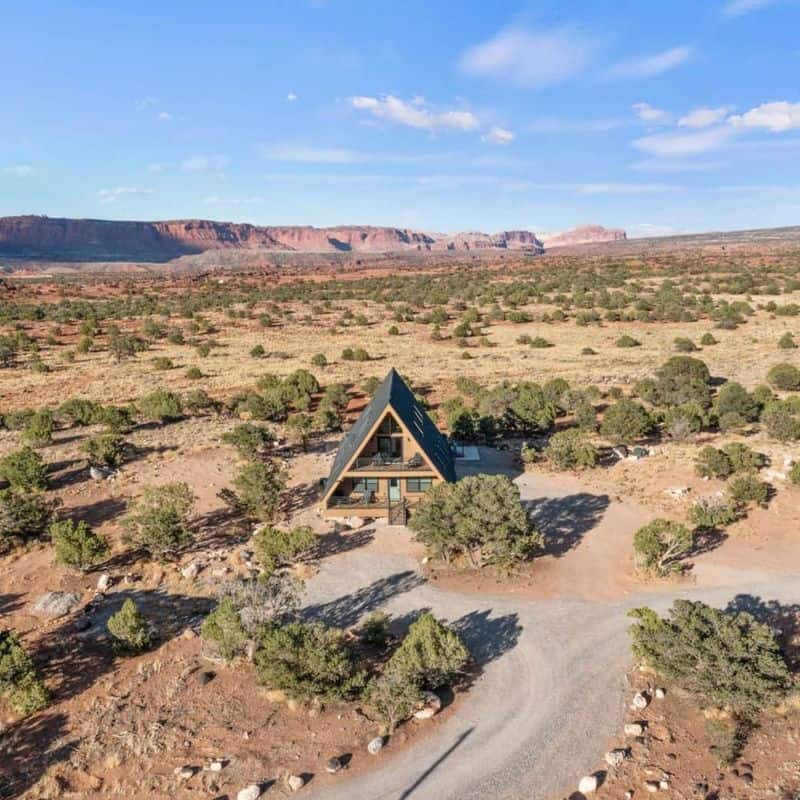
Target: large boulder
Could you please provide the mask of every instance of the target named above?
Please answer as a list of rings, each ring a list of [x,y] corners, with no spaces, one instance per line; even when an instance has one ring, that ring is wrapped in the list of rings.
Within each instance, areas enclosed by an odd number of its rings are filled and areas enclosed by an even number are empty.
[[[384,738],[381,736],[373,738],[368,744],[367,749],[370,755],[377,755],[383,749],[384,745]]]
[[[582,795],[590,794],[596,791],[599,785],[599,781],[597,775],[588,775],[581,779],[578,786],[578,790]]]
[[[33,614],[37,616],[49,618],[57,618],[65,615],[71,612],[78,604],[80,599],[77,594],[58,591],[52,591],[43,595],[37,600],[32,609]]]
[[[616,768],[622,765],[622,764],[629,756],[629,750],[622,748],[616,748],[607,752],[604,757],[605,762],[610,766]]]
[[[424,720],[429,719],[436,715],[442,708],[442,700],[435,692],[429,691],[423,691],[422,694],[420,708],[412,714],[416,720]]]
[[[237,800],[258,800],[262,793],[261,787],[257,784],[252,784],[240,790],[237,794]]]
[[[292,774],[287,777],[287,785],[289,789],[293,792],[299,791],[305,784],[305,780],[301,775]]]

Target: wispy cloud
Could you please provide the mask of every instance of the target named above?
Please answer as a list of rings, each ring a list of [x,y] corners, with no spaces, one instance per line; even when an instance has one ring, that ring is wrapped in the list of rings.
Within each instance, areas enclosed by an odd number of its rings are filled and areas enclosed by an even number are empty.
[[[666,158],[653,158],[636,162],[630,165],[631,170],[642,172],[671,173],[706,172],[716,170],[727,165],[722,161],[707,161]]]
[[[36,171],[32,165],[26,164],[17,164],[4,167],[2,170],[3,173],[14,177],[28,177],[34,175]]]
[[[725,106],[715,108],[703,107],[695,109],[683,116],[678,121],[678,126],[696,129],[709,127],[723,121],[729,113],[730,108]]]
[[[162,121],[170,121],[173,119],[173,115],[169,112],[165,111],[161,111],[158,115],[158,119]]]
[[[777,133],[800,129],[800,103],[790,103],[786,101],[764,103],[740,115],[736,115],[729,118],[730,124],[737,128],[765,129]]]
[[[630,238],[645,238],[669,236],[679,233],[676,229],[671,226],[655,223],[636,223],[625,228]]]
[[[676,47],[650,55],[624,60],[610,67],[605,74],[608,79],[639,78],[655,77],[673,69],[685,63],[692,56],[693,50],[690,46],[685,45]]]
[[[614,119],[575,120],[543,116],[523,126],[524,131],[535,133],[591,133],[608,131],[626,124],[624,120]]]
[[[491,144],[500,145],[506,145],[511,143],[515,139],[515,134],[510,130],[497,126],[492,126],[482,137],[483,141]]]
[[[125,186],[120,186],[112,188],[105,188],[98,190],[98,196],[101,202],[107,204],[115,202],[122,197],[132,195],[144,195],[153,193],[151,189],[143,189]]]
[[[671,120],[671,115],[667,112],[661,109],[656,108],[645,102],[634,103],[632,107],[640,120],[649,124],[664,124]]]
[[[180,168],[185,171],[190,172],[222,171],[229,165],[230,160],[226,155],[197,155],[184,159],[180,164]]]
[[[755,11],[761,10],[775,4],[778,0],[731,0],[724,5],[722,12],[725,17],[740,17]]]
[[[503,29],[486,41],[472,47],[462,54],[459,64],[463,72],[470,75],[500,79],[514,84],[532,88],[537,88],[560,83],[580,73],[593,59],[597,49],[595,41],[586,33],[572,26],[563,26],[547,30],[530,30],[520,27],[512,26]]]
[[[136,110],[141,112],[146,110],[152,107],[158,103],[157,98],[151,96],[147,96],[137,101],[136,106]]]
[[[422,130],[433,131],[446,129],[462,131],[473,131],[481,127],[478,117],[470,111],[458,110],[433,111],[422,97],[415,97],[410,101],[406,101],[393,95],[385,95],[380,97],[358,96],[350,98],[350,103],[354,109],[366,112],[378,119]]]
[[[702,130],[687,132],[669,132],[653,134],[637,139],[633,142],[634,147],[649,155],[661,158],[685,158],[714,151],[726,145],[732,137],[733,132],[728,126],[719,126]]]
[[[294,102],[298,99],[298,95],[295,92],[291,91],[287,94],[286,98],[289,103]]]
[[[454,155],[448,152],[434,153],[416,153],[412,154],[368,152],[347,148],[318,146],[312,145],[279,142],[260,145],[258,149],[260,155],[268,161],[294,163],[323,164],[399,163],[404,164],[439,162],[451,159]]]
[[[165,163],[161,162],[154,162],[147,165],[146,169],[148,173],[153,174],[160,174],[167,171],[169,169],[169,165]]]

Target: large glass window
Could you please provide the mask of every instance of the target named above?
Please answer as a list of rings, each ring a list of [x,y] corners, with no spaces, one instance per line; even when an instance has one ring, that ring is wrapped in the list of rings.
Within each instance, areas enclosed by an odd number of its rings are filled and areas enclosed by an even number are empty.
[[[406,490],[410,493],[415,493],[424,492],[430,489],[432,485],[432,478],[408,478],[406,481]]]
[[[362,494],[368,491],[375,493],[378,491],[379,482],[377,478],[360,478],[353,481],[353,492]]]

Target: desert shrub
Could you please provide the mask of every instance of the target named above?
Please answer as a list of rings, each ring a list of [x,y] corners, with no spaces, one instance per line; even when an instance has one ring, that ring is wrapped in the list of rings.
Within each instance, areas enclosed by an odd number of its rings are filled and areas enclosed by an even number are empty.
[[[104,433],[92,437],[85,442],[84,447],[90,463],[96,465],[119,466],[124,462],[126,443],[122,436],[114,433]]]
[[[435,618],[431,613],[425,612],[410,627],[406,636],[385,666],[384,674],[393,674],[401,677],[408,683],[420,688],[434,689],[450,684],[462,673],[470,658],[469,652],[461,639],[455,631]]]
[[[576,425],[583,431],[590,432],[596,431],[598,426],[596,410],[592,404],[585,400],[581,400],[576,405],[574,411],[574,417]]]
[[[139,399],[136,403],[137,412],[146,420],[163,424],[180,418],[182,414],[182,404],[180,398],[175,393],[162,389],[158,389],[153,392]]]
[[[36,491],[26,491],[11,488],[0,490],[0,553],[6,552],[16,546],[41,536],[45,533],[51,521],[57,502],[46,499],[43,493]]]
[[[688,337],[676,337],[674,340],[674,346],[677,352],[684,353],[696,352],[698,349],[697,345]]]
[[[196,366],[192,366],[185,372],[185,377],[190,380],[199,380],[205,377],[204,374],[200,368]]]
[[[47,445],[52,439],[52,435],[55,428],[55,422],[53,414],[49,409],[40,409],[31,416],[25,425],[22,436],[24,441],[29,444],[36,447]]]
[[[584,432],[575,428],[571,428],[555,433],[550,439],[544,452],[548,460],[560,469],[569,469],[590,468],[597,465],[599,458],[599,454],[596,448],[588,440]]]
[[[671,440],[678,441],[683,441],[693,434],[700,432],[706,423],[707,419],[703,408],[696,404],[688,403],[682,405],[669,407],[664,414],[663,419],[664,430]]]
[[[266,351],[264,347],[259,343],[250,349],[249,354],[252,358],[260,359],[266,357]]]
[[[711,717],[706,720],[706,733],[710,742],[710,746],[722,766],[730,766],[734,764],[741,754],[747,740],[748,725],[735,718],[723,718]]]
[[[690,508],[689,514],[692,524],[701,529],[712,530],[725,527],[735,521],[737,517],[736,509],[732,504],[720,499],[701,499]]]
[[[170,370],[174,368],[174,364],[171,358],[163,356],[157,356],[150,360],[156,370],[163,371]]]
[[[303,452],[307,452],[309,440],[314,428],[314,417],[306,413],[296,413],[289,416],[286,422],[286,428],[301,445]]]
[[[762,412],[760,419],[770,436],[781,441],[795,441],[800,439],[800,410],[788,401],[781,401],[777,400],[768,403]]]
[[[130,409],[126,407],[110,406],[98,407],[95,417],[95,423],[104,425],[110,433],[124,433],[129,431],[134,426]]]
[[[328,628],[320,623],[291,622],[284,625],[268,625],[261,628],[255,659],[255,668],[260,680],[267,686],[285,691],[291,696],[300,698],[321,697],[341,699],[351,696],[364,686],[364,673],[357,668],[355,659],[340,630]]]
[[[694,538],[692,532],[682,525],[674,521],[658,518],[639,529],[634,536],[634,552],[640,567],[644,570],[659,575],[664,575],[679,568],[679,561],[690,553],[694,545]]]
[[[383,649],[386,645],[389,638],[389,625],[392,618],[384,612],[376,611],[369,614],[360,625],[359,631],[362,641],[371,646]]]
[[[758,479],[757,475],[750,473],[744,473],[733,478],[728,487],[728,491],[731,498],[735,503],[743,505],[754,503],[760,505],[765,505],[769,497],[770,485]]]
[[[755,471],[766,465],[766,459],[764,454],[755,451],[745,444],[738,442],[733,442],[723,446],[722,451],[726,454],[730,461],[734,472],[746,472]]]
[[[695,469],[698,475],[702,477],[709,478],[713,477],[723,479],[729,477],[734,471],[733,466],[729,457],[724,451],[710,446],[705,446],[699,452],[695,460]]]
[[[193,414],[197,414],[203,411],[210,410],[215,411],[219,409],[220,403],[209,396],[207,392],[200,388],[188,391],[183,397],[182,404],[187,412]]]
[[[418,540],[448,562],[463,554],[474,569],[490,563],[507,563],[530,557],[543,545],[542,537],[533,527],[520,501],[519,488],[505,475],[478,475],[467,477],[454,484],[440,483],[435,485],[426,494],[411,517],[409,523]]]
[[[135,655],[147,649],[151,643],[149,628],[146,620],[132,599],[127,598],[119,611],[112,615],[107,622],[107,628],[112,637],[114,650],[118,655]]]
[[[370,680],[364,692],[363,699],[381,721],[384,726],[386,733],[390,735],[394,733],[399,723],[409,718],[418,706],[422,698],[421,690],[414,684],[405,679],[403,675],[393,672],[386,672]]]
[[[55,562],[73,567],[81,571],[86,571],[103,559],[109,550],[105,538],[98,534],[83,520],[76,523],[73,519],[65,519],[52,522],[49,529],[50,538],[54,546]]]
[[[574,395],[567,380],[559,377],[550,379],[542,386],[542,390],[545,400],[554,407],[558,411],[567,411],[570,407],[570,398]],[[521,387],[527,384],[520,384]]]
[[[789,391],[795,391],[800,389],[800,369],[789,363],[781,363],[773,366],[767,374],[767,381],[774,389]]]
[[[26,446],[20,450],[9,454],[0,460],[0,478],[6,481],[12,488],[26,491],[47,489],[47,468],[41,457],[33,448]]]
[[[173,483],[155,487],[146,487],[134,507],[125,518],[124,523],[132,542],[148,551],[152,556],[162,559],[174,557],[191,539],[191,533],[188,526],[188,520],[195,502],[194,494],[186,483]]]
[[[712,346],[718,343],[717,339],[709,331],[703,334],[700,340],[700,344],[705,347],[706,346]]]
[[[205,617],[201,627],[201,634],[204,639],[213,643],[220,654],[226,661],[230,661],[244,652],[248,637],[240,618],[239,612],[230,596],[224,596],[219,601],[215,609]]]
[[[327,366],[328,362],[326,356],[322,353],[317,353],[312,356],[311,361],[312,365],[319,368],[323,368]]]
[[[614,443],[629,444],[646,435],[652,430],[653,424],[651,416],[643,406],[627,398],[621,398],[605,411],[600,428],[600,432]]]
[[[744,422],[751,422],[757,419],[760,410],[758,401],[739,384],[735,382],[727,382],[720,389],[714,402],[714,409],[721,421],[727,414],[737,414]]]
[[[635,621],[630,630],[634,655],[663,676],[697,696],[703,702],[719,708],[730,708],[735,714],[753,715],[780,699],[790,686],[790,676],[788,668],[772,629],[766,624],[758,622],[749,613],[720,611],[700,602],[679,599],[674,602],[667,618],[661,618],[650,608],[635,609],[629,613]]]
[[[800,460],[792,465],[789,471],[788,476],[791,482],[796,485],[800,485]]]
[[[596,351],[592,348],[587,346],[581,349],[580,354],[586,356],[591,356],[596,355]]]
[[[286,572],[277,572],[252,579],[238,580],[225,584],[222,588],[221,596],[230,598],[239,615],[241,623],[248,635],[254,637],[262,626],[281,624],[294,618],[299,607],[302,584],[298,579]]]
[[[0,629],[0,696],[6,697],[12,709],[21,716],[27,716],[46,707],[49,699],[48,694],[30,656],[24,648],[16,631],[8,629]]]
[[[310,526],[301,526],[288,530],[284,530],[271,526],[263,526],[252,536],[252,544],[256,559],[267,573],[271,573],[280,567],[292,564],[308,556],[312,551],[316,543],[316,537]]]
[[[287,480],[287,474],[281,467],[271,460],[249,463],[241,467],[234,480],[235,492],[223,490],[220,494],[226,502],[241,513],[265,522],[273,521],[278,511]]]
[[[629,348],[641,346],[641,342],[630,336],[631,335],[624,334],[616,340],[616,346],[622,348]]]
[[[98,411],[98,404],[91,401],[79,398],[72,398],[62,403],[58,410],[58,416],[67,421],[70,425],[79,426],[87,426],[96,421],[96,415]]]
[[[553,343],[540,336],[536,336],[530,340],[530,345],[532,348],[541,349],[549,348],[554,346]]]
[[[778,342],[778,349],[796,349],[798,346],[796,342],[792,333],[787,331],[781,337]]]
[[[502,395],[507,393],[508,404],[501,414],[494,414],[490,412],[484,416],[508,417],[514,426],[524,433],[549,430],[554,425],[556,413],[555,405],[548,397],[544,389],[537,384],[530,382],[522,382],[512,389],[505,387],[497,387],[482,398],[482,407],[499,399],[498,410],[507,401]]]
[[[642,395],[647,401],[660,406],[671,406],[695,403],[707,409],[711,403],[710,374],[707,366],[702,360],[684,355],[672,357],[656,371],[649,396]]]
[[[222,435],[222,441],[235,447],[241,457],[250,460],[256,459],[270,449],[274,443],[274,436],[268,428],[250,423],[242,423]]]

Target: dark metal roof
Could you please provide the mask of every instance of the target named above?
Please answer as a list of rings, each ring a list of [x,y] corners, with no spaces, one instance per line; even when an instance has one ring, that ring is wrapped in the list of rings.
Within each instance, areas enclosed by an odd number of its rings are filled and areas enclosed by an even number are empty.
[[[392,368],[376,391],[372,399],[341,443],[325,486],[326,495],[339,480],[347,465],[361,448],[368,433],[390,407],[394,411],[400,421],[414,438],[427,458],[448,482],[456,479],[454,461],[447,439],[441,433],[396,370]]]

